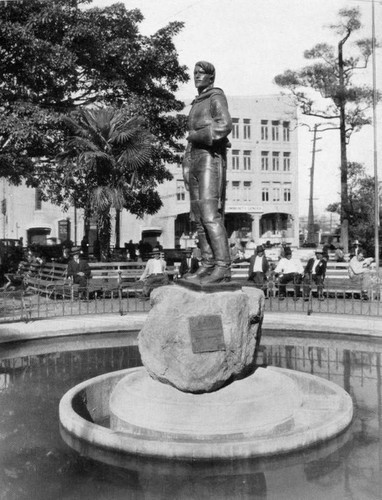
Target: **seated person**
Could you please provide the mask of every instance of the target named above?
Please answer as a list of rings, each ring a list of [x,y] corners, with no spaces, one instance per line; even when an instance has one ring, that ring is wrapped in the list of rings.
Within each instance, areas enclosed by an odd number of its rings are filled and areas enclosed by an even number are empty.
[[[265,283],[267,279],[267,274],[269,270],[269,264],[267,259],[265,255],[264,247],[261,245],[257,246],[254,255],[250,259],[248,277],[248,281],[253,281],[256,288],[262,289],[266,288]]]
[[[371,271],[370,266],[374,259],[372,258],[365,258],[364,250],[359,246],[357,255],[356,255],[350,260],[348,270],[349,277],[353,285],[357,285],[361,288],[362,299],[368,300],[368,294],[371,287]]]
[[[188,249],[184,254],[181,261],[179,268],[179,276],[180,278],[189,273],[192,274],[199,268],[199,262],[197,258],[193,256],[192,250]]]
[[[286,246],[284,249],[284,257],[281,258],[276,267],[274,273],[279,279],[279,300],[284,300],[286,293],[286,284],[292,281],[295,285],[295,291],[294,300],[298,300],[300,293],[300,285],[302,280],[302,276],[304,271],[300,259],[296,258],[292,259],[292,251],[290,247]]]
[[[304,300],[309,300],[309,296],[311,289],[312,281],[317,285],[317,291],[319,300],[323,300],[323,289],[327,266],[328,256],[322,249],[317,249],[315,252],[315,257],[310,258],[307,263],[304,270],[303,287],[303,292]]]
[[[345,262],[345,255],[343,251],[343,247],[342,246],[338,246],[335,251],[335,258],[336,262]]]
[[[81,298],[85,298],[87,289],[88,281],[91,277],[91,271],[90,267],[88,263],[83,257],[80,253],[80,250],[74,250],[71,254],[72,257],[68,264],[67,274],[68,278],[72,279],[74,284],[79,284],[79,294]]]
[[[241,260],[242,256],[242,254],[236,244],[237,243],[230,243],[230,252],[231,262],[236,262]]]
[[[165,260],[161,257],[161,253],[159,248],[155,248],[151,253],[152,257],[147,261],[145,269],[139,280],[144,282],[142,292],[142,296],[148,298],[150,294],[153,289],[168,284],[169,280],[168,276],[165,271],[166,269],[166,264]]]

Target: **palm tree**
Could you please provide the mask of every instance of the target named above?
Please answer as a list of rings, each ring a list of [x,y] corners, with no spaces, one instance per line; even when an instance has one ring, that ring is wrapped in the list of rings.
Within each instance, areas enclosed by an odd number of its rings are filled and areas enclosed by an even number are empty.
[[[63,118],[72,134],[65,144],[63,152],[58,155],[58,162],[65,166],[65,175],[64,182],[68,184],[78,181],[86,192],[82,193],[82,197],[86,218],[93,214],[97,217],[102,260],[107,259],[109,253],[111,229],[111,209],[114,208],[117,212],[129,206],[129,201],[133,196],[139,182],[140,172],[149,164],[152,154],[153,137],[145,127],[142,117],[132,117],[127,109],[117,109],[110,107],[89,109],[82,109]]]

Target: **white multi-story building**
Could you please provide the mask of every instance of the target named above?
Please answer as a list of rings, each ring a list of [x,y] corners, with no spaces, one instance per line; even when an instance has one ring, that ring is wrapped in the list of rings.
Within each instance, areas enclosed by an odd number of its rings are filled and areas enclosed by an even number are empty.
[[[252,97],[228,97],[229,108],[233,121],[233,129],[229,138],[231,143],[227,158],[227,173],[225,219],[229,240],[244,243],[252,238],[256,244],[270,242],[286,242],[298,246],[298,194],[297,123],[296,108],[288,97],[277,95]],[[3,238],[24,238],[24,243],[43,242],[48,238],[60,240],[68,238],[79,244],[83,235],[83,219],[81,211],[71,210],[65,213],[58,208],[41,201],[38,190],[21,187],[14,188],[3,183],[2,199],[7,199],[6,213],[1,215]],[[183,247],[194,245],[192,238],[194,229],[189,217],[189,199],[183,183],[181,163],[169,167],[174,179],[161,185],[158,189],[164,205],[157,214],[139,219],[124,211],[121,216],[121,246],[130,239],[136,242],[147,239],[152,245],[158,241],[167,249],[179,244]],[[95,239],[95,227],[91,227],[90,242]]]

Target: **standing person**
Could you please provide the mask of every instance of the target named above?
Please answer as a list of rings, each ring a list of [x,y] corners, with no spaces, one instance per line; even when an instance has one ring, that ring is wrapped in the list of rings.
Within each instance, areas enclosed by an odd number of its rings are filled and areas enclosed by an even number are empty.
[[[62,254],[58,260],[58,262],[64,264],[68,264],[71,258],[70,251],[68,247],[64,246],[62,249]]]
[[[227,138],[232,128],[232,122],[224,92],[219,88],[214,87],[215,69],[213,65],[205,61],[198,61],[194,69],[194,82],[199,94],[194,100],[188,119],[189,134],[187,138],[188,143],[183,162],[183,172],[185,187],[190,191],[191,209],[191,217],[195,221],[202,258],[200,268],[186,278],[198,280],[203,284],[229,281],[231,277],[229,245],[223,221],[225,192],[226,148],[229,143]]]
[[[88,259],[89,255],[89,243],[88,238],[85,234],[81,242],[81,252],[85,259]]]
[[[67,272],[68,277],[72,279],[74,284],[79,284],[79,294],[80,298],[86,298],[86,293],[87,289],[88,281],[91,277],[91,271],[90,267],[88,263],[80,254],[80,250],[73,250],[72,253],[72,258],[69,262]]]
[[[170,282],[168,276],[166,273],[166,264],[165,260],[161,258],[161,254],[159,249],[155,248],[151,254],[151,258],[147,261],[145,269],[139,280],[144,282],[142,292],[142,296],[148,298],[152,290],[160,286],[166,285]]]
[[[276,267],[274,271],[275,275],[279,277],[279,300],[284,300],[286,295],[286,284],[292,281],[295,285],[295,291],[294,300],[298,300],[300,292],[300,286],[302,279],[303,271],[303,267],[301,262],[299,258],[292,258],[292,251],[290,247],[286,246],[284,249],[284,257],[281,258]]]
[[[326,273],[328,257],[327,253],[325,253],[323,249],[317,249],[315,252],[315,257],[310,258],[307,263],[304,270],[303,287],[303,292],[304,300],[309,300],[309,296],[311,289],[312,281],[317,285],[318,300],[324,300],[323,293],[324,281]]]
[[[369,296],[368,294],[371,287],[371,271],[370,266],[374,259],[372,258],[365,258],[364,250],[359,246],[357,255],[356,255],[350,260],[348,270],[349,277],[352,283],[359,286],[361,291],[361,296],[363,300],[368,300]]]
[[[137,257],[136,252],[136,246],[131,239],[130,241],[129,239],[129,243],[125,245],[127,250],[129,254],[129,259],[135,261],[136,261]]]
[[[265,254],[264,246],[260,245],[256,247],[256,250],[250,259],[248,275],[248,280],[254,282],[255,287],[264,290],[267,278],[267,274],[269,270],[269,264]]]

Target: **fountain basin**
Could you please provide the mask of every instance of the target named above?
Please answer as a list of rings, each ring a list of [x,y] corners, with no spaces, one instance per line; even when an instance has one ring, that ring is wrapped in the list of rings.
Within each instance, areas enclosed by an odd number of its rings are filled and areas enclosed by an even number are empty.
[[[336,384],[312,375],[285,369],[272,367],[258,368],[254,374],[210,394],[192,394],[182,392],[170,386],[151,379],[144,368],[140,367],[106,374],[86,381],[70,389],[61,400],[59,410],[60,421],[65,441],[86,456],[88,449],[97,449],[102,461],[102,450],[123,454],[171,458],[216,459],[244,458],[285,453],[307,447],[327,440],[339,434],[351,423],[353,412],[353,405],[350,396]]]

